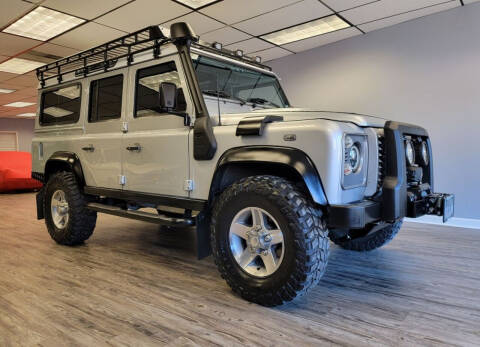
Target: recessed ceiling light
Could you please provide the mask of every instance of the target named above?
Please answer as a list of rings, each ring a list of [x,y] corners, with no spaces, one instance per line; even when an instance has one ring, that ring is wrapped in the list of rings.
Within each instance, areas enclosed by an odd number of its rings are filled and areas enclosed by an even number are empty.
[[[215,2],[219,2],[219,0],[174,0],[174,1],[185,5],[193,9],[197,9],[201,7],[205,7],[207,5],[211,4]]]
[[[6,89],[0,88],[0,93],[8,94],[14,92],[16,91],[11,89]]]
[[[63,13],[40,6],[27,14],[3,30],[3,32],[17,35],[39,40],[44,41],[48,40],[86,21],[85,20]]]
[[[26,102],[15,102],[8,104],[7,104],[3,106],[12,107],[24,107],[33,105],[36,103]]]
[[[24,113],[22,114],[18,114],[17,117],[21,117],[28,118],[36,117],[36,113]]]
[[[288,28],[284,29],[262,36],[263,39],[278,45],[283,45],[292,42],[324,34],[351,26],[335,14],[330,16],[326,17]]]
[[[23,74],[27,72],[31,71],[41,66],[45,65],[45,63],[25,59],[17,58],[13,58],[0,64],[0,71],[12,73],[17,74]]]

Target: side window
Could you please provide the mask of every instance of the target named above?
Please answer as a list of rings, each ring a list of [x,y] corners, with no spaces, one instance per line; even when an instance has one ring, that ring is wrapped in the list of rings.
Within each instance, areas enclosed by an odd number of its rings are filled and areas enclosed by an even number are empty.
[[[186,111],[186,103],[179,77],[179,75],[174,62],[171,62],[149,67],[137,71],[136,84],[135,111],[135,117],[152,116],[164,114],[164,113],[159,106],[159,90],[161,82],[167,82],[174,83],[177,87],[177,94],[176,111],[181,112]]]
[[[79,84],[48,91],[43,93],[41,99],[40,124],[46,126],[51,125],[76,123],[78,120],[80,115],[81,95],[81,85]]]
[[[92,81],[90,87],[90,96],[89,113],[88,122],[96,122],[119,118],[121,117],[123,81],[123,74]]]

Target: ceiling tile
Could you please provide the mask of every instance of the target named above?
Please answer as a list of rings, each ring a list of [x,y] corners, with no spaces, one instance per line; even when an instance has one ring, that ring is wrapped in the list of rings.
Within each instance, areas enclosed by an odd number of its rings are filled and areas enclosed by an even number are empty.
[[[130,1],[131,0],[84,0],[80,1],[76,0],[48,0],[41,4],[42,6],[57,10],[62,12],[82,18],[87,19],[92,19],[104,14],[109,11],[122,5]]]
[[[46,54],[58,56],[63,57],[69,56],[79,52],[79,50],[54,44],[52,43],[46,43],[35,48],[34,51],[40,52]]]
[[[167,22],[161,24],[163,27],[170,28],[170,25],[176,22],[183,21],[189,23],[197,35],[201,35],[210,31],[215,30],[225,26],[223,24],[200,13],[196,12],[191,13],[186,15]]]
[[[225,47],[232,50],[234,50],[238,49],[243,50],[243,52],[247,54],[253,52],[259,51],[260,50],[264,50],[268,48],[274,47],[275,46],[263,40],[255,38],[254,38],[243,41],[239,42],[238,42],[228,46]]]
[[[13,75],[17,77],[15,77],[11,79],[9,79],[7,83],[26,87],[36,87],[38,84],[38,80],[36,76],[36,73],[37,72],[33,71],[22,75]]]
[[[268,49],[256,52],[251,53],[251,55],[258,56],[262,57],[262,62],[264,62],[280,58],[289,55],[294,54],[282,48],[278,47],[274,47]]]
[[[15,93],[5,94],[0,94],[0,105],[4,105],[15,102],[19,101],[36,102],[37,102],[37,97],[34,93],[34,95],[25,95],[21,93],[17,92],[13,92]]]
[[[261,14],[266,13],[284,6],[292,4],[300,0],[260,0],[262,1],[254,0],[225,0],[205,8],[199,11],[228,24],[231,24],[257,16]]]
[[[19,0],[9,0],[7,1],[3,0],[0,4],[0,27],[4,27],[11,22],[25,14],[35,6],[25,1]]]
[[[352,23],[356,25],[361,24],[395,15],[401,14],[406,12],[415,10],[445,2],[445,0],[381,0],[343,12],[340,14]]]
[[[304,1],[293,4],[239,23],[238,23],[233,26],[255,36],[271,32],[322,17],[333,13],[329,9],[317,0],[304,0]]]
[[[8,56],[4,56],[0,55],[0,63],[1,63],[9,58]]]
[[[22,52],[38,45],[42,44],[42,41],[38,41],[14,35],[4,33],[0,33],[0,55],[13,56]]]
[[[125,33],[121,31],[92,22],[89,22],[54,39],[50,42],[57,44],[82,50],[88,49],[119,37],[125,35]]]
[[[242,41],[251,38],[251,36],[233,28],[227,26],[200,36],[200,38],[204,41],[212,43],[216,41],[220,42],[224,45],[228,45],[232,43]]]
[[[363,31],[367,32],[390,26],[424,16],[456,7],[460,6],[460,4],[457,0],[446,3],[437,5],[406,13],[371,22],[357,26]]]
[[[161,23],[175,18],[192,11],[187,8],[170,0],[137,0],[95,20],[97,22],[128,32],[132,32],[141,29],[150,25],[157,25]]]
[[[322,2],[336,11],[341,11],[354,8],[363,5],[373,2],[377,1],[379,0],[322,0]]]
[[[13,78],[19,75],[11,73],[0,71],[0,82],[3,82]]]
[[[362,34],[359,30],[353,27],[348,28],[322,35],[284,45],[283,47],[294,52],[299,52],[307,50],[324,45],[338,41],[351,37],[356,36]]]

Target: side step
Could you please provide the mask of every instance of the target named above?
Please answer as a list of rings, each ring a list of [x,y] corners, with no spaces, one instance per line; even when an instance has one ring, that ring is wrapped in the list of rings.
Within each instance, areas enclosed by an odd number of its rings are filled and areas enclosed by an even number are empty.
[[[141,211],[127,210],[114,206],[106,205],[98,203],[88,203],[87,208],[98,212],[134,219],[157,224],[172,226],[182,227],[186,227],[195,225],[195,218],[182,218],[160,214],[155,214]]]

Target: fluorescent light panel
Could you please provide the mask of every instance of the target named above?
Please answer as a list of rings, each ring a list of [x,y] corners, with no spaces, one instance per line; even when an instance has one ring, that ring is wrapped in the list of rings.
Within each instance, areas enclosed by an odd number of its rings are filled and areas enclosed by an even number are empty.
[[[16,91],[11,89],[6,89],[0,88],[0,93],[7,94],[14,92]]]
[[[31,71],[41,66],[45,65],[45,63],[29,60],[18,58],[13,58],[0,64],[0,71],[12,73],[17,74],[23,74],[27,72]]]
[[[28,118],[36,117],[36,113],[25,113],[21,114],[18,114],[17,117]]]
[[[15,102],[8,104],[7,104],[3,106],[12,107],[19,107],[17,108],[24,107],[33,105],[36,103],[26,102]]]
[[[324,34],[351,26],[335,14],[330,16],[326,17],[309,22],[285,29],[281,30],[262,36],[262,38],[277,45],[282,45],[293,42]]]
[[[86,21],[85,20],[66,14],[40,6],[27,14],[3,30],[3,32],[13,34],[38,40],[46,41]]]
[[[217,1],[218,0],[175,0],[178,2],[184,4],[189,7],[195,9],[202,7]]]

